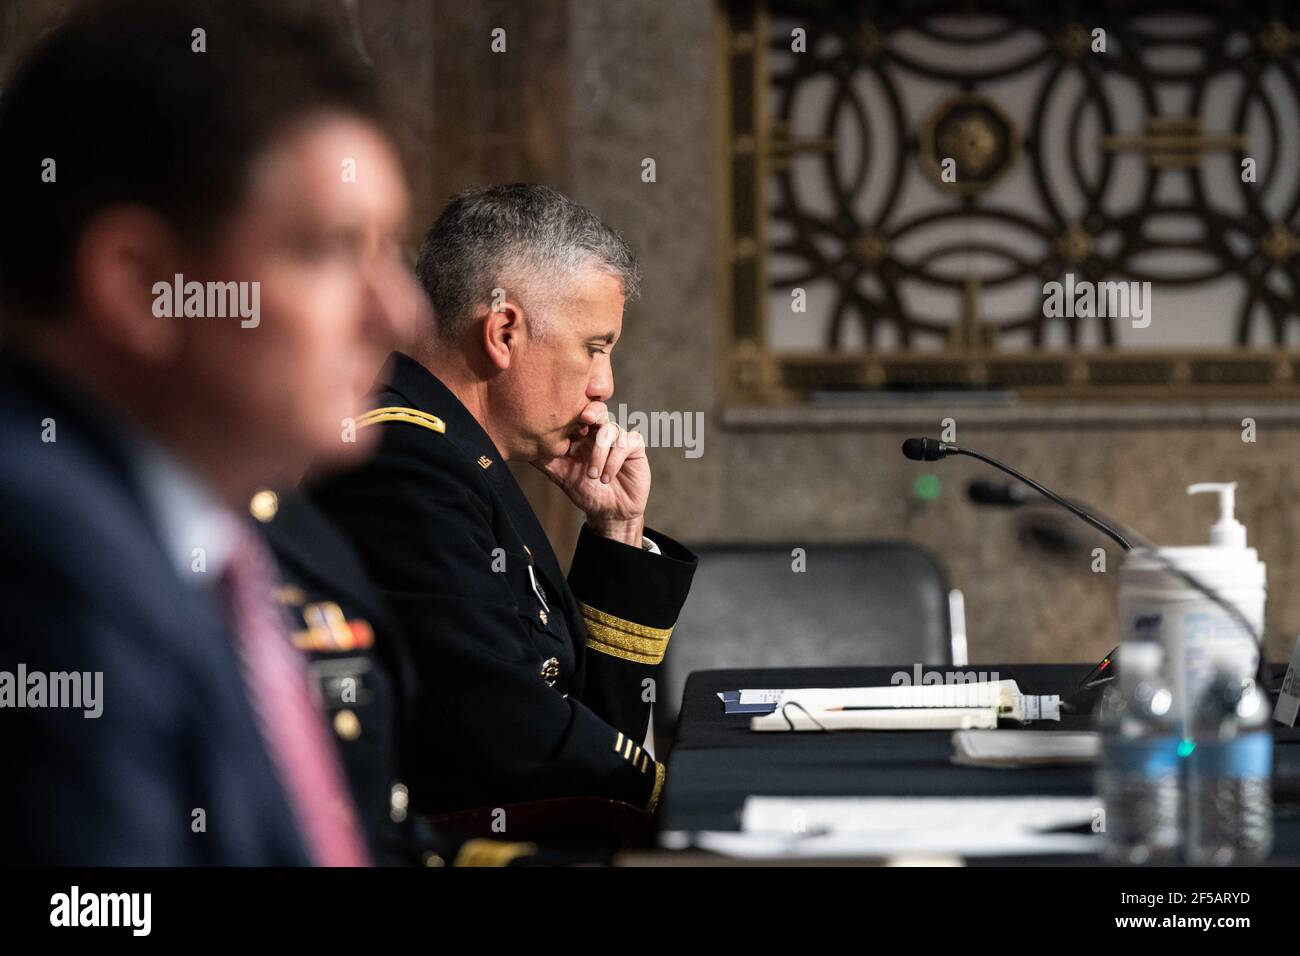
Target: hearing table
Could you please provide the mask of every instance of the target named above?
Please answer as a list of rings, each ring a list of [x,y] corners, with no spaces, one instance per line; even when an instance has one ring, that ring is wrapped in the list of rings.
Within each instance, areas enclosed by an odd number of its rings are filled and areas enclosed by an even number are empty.
[[[718,693],[737,689],[884,686],[904,667],[886,667],[711,670],[691,673],[686,683],[674,746],[669,758],[661,821],[662,832],[739,831],[744,800],[750,795],[804,797],[979,797],[1044,796],[1087,797],[1093,793],[1092,766],[1056,766],[1007,769],[953,765],[951,731],[872,731],[759,733],[749,730],[750,715],[725,715]],[[1275,725],[1274,772],[1275,829],[1272,862],[1300,862],[1300,730]],[[1070,694],[1093,668],[1088,664],[969,665],[960,669],[996,673],[999,679],[1014,679],[1025,694]],[[1030,727],[1048,730],[1089,730],[1092,716],[1063,714],[1060,722],[1042,721]],[[1025,857],[1022,862],[1095,862],[1095,856]],[[1274,698],[1285,667],[1271,664],[1269,686]],[[1023,860],[985,857],[971,862],[1013,863]],[[953,670],[949,664],[934,669]]]

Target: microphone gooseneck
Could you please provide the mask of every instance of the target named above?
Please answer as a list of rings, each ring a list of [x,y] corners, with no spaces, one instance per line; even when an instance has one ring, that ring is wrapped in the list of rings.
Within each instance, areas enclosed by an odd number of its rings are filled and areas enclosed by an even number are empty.
[[[1134,550],[1132,544],[1120,533],[1098,518],[1048,489],[1039,483],[991,457],[972,451],[950,446],[955,451],[951,453],[969,456],[988,464],[1019,480],[1062,507],[1116,542],[1126,551]]]
[[[1132,551],[1133,547],[1126,538],[1098,518],[1048,489],[1039,483],[991,457],[931,438],[909,438],[902,445],[903,454],[909,459],[931,461],[952,455],[966,455],[992,466],[1029,486],[1121,545],[1125,551]],[[1195,575],[1179,566],[1142,535],[1130,532],[1147,554],[1167,571],[1206,597],[1229,614],[1255,641],[1261,650],[1259,657],[1259,682],[1263,687],[1266,667],[1263,649],[1263,633],[1255,628],[1236,604],[1202,581]]]
[[[1127,552],[1134,548],[1125,537],[1104,522],[1038,483],[1001,462],[983,454],[961,448],[953,443],[942,442],[926,437],[905,439],[902,446],[903,455],[911,460],[933,461],[952,455],[964,455],[975,458],[1000,470],[1028,486],[1059,505],[1116,542]]]

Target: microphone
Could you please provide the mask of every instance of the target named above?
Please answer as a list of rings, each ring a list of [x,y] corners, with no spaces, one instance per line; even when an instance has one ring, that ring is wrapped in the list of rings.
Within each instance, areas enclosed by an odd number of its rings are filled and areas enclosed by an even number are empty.
[[[962,449],[956,445],[925,437],[914,437],[903,441],[902,452],[908,459],[918,461],[933,461],[953,455],[967,455],[991,465],[1037,491],[1118,542],[1126,551],[1133,550],[1125,538],[1097,518],[1024,475],[996,460],[976,452]],[[1061,702],[1062,710],[1068,713],[1087,713],[1092,709],[1104,688],[1114,677],[1117,669],[1111,668],[1109,673],[1102,674],[1114,658],[1118,646],[1093,670],[1079,687]],[[1011,500],[1011,494],[997,494],[992,483],[982,483],[988,486],[982,490],[993,493],[989,496],[998,500],[992,503],[1018,505],[1024,502]],[[974,483],[968,492],[973,500],[979,501]]]
[[[1134,549],[1125,537],[1094,515],[1053,492],[1044,486],[992,457],[930,438],[919,437],[905,440],[902,446],[903,455],[911,460],[933,461],[953,455],[964,455],[977,459],[1000,470],[1035,490],[1118,543],[1126,552]],[[1153,544],[1140,535],[1133,533],[1141,546],[1171,574],[1180,579],[1229,613],[1253,637],[1260,649],[1257,683],[1264,688],[1267,667],[1263,650],[1262,633],[1258,632],[1237,606],[1216,590],[1160,553]],[[1078,712],[1091,703],[1101,685],[1112,680],[1117,668],[1110,667],[1110,673],[1102,677],[1102,673],[1112,662],[1118,646],[1094,670],[1070,699],[1062,702],[1062,710]]]
[[[1073,523],[1067,528],[1064,523],[1069,519],[1052,514],[1038,512],[1026,516],[1020,525],[1019,534],[1021,542],[1027,546],[1031,546],[1048,555],[1059,557],[1068,560],[1074,560],[1089,553],[1088,543],[1073,530]]]
[[[1039,499],[1024,490],[1019,484],[978,479],[970,482],[967,487],[967,496],[972,503],[1000,507],[1017,507],[1037,503]]]
[[[933,461],[953,455],[964,455],[975,458],[1000,470],[1032,488],[1040,494],[1056,503],[1117,543],[1126,551],[1132,551],[1132,546],[1125,537],[1095,516],[1048,489],[1044,486],[995,459],[980,453],[960,448],[954,444],[923,437],[905,439],[902,446],[903,455],[911,460]]]
[[[1050,503],[1017,482],[976,479],[967,484],[967,498],[975,505],[1012,509],[1028,507],[1031,513],[1021,523],[1020,536],[1023,543],[1034,546],[1046,553],[1058,556],[1078,556],[1088,552],[1087,544],[1076,534],[1062,525],[1056,515],[1039,513],[1033,506]],[[1080,504],[1104,520],[1110,520],[1094,508]]]
[[[926,437],[914,437],[904,441],[902,448],[904,456],[911,460],[922,461],[934,461],[952,454],[960,453],[957,446]]]

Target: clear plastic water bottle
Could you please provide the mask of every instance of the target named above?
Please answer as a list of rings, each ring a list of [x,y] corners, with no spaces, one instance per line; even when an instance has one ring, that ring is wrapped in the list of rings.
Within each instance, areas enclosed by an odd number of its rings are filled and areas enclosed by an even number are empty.
[[[1173,695],[1163,672],[1164,653],[1159,644],[1152,642],[1125,642],[1119,652],[1119,677],[1099,703],[1097,725],[1103,739],[1096,786],[1105,809],[1105,859],[1110,862],[1129,864],[1168,863],[1176,861],[1180,839],[1180,773],[1177,732],[1173,710]]]
[[[1195,705],[1189,730],[1193,747],[1187,761],[1188,820],[1187,851],[1191,864],[1224,866],[1257,863],[1271,851],[1273,814],[1271,797],[1272,737],[1268,699],[1251,677],[1242,677],[1239,669],[1224,665],[1217,670]]]

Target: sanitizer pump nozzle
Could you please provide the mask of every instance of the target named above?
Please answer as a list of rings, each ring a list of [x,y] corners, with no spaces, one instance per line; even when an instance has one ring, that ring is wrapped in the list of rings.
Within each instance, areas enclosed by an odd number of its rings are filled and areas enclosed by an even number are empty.
[[[1245,526],[1234,518],[1236,481],[1228,483],[1200,483],[1191,485],[1186,489],[1189,495],[1214,492],[1220,495],[1220,517],[1218,522],[1212,526],[1210,534],[1210,545],[1216,547],[1247,548],[1247,534]]]

